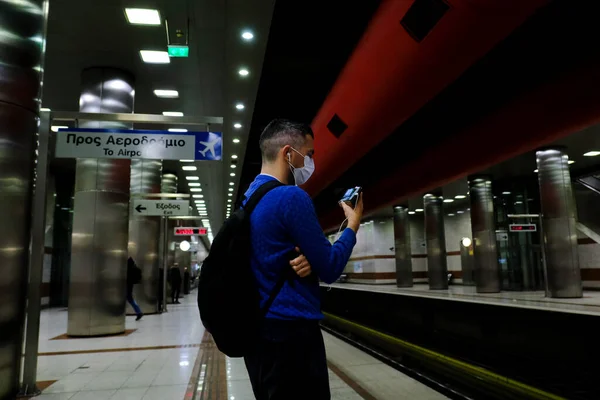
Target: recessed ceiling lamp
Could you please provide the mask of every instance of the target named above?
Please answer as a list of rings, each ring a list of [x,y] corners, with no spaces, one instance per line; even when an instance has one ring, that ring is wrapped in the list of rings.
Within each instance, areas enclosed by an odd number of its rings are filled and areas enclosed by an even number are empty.
[[[423,209],[415,209],[416,212],[423,212]]]
[[[170,63],[170,58],[167,52],[163,51],[144,50],[140,50],[140,55],[142,59],[145,63],[162,64],[166,64]]]
[[[231,203],[233,201],[230,199],[228,199],[228,203]]]
[[[234,186],[236,184],[234,182],[230,182],[229,184],[230,186]]]
[[[409,210],[408,214],[412,215],[416,213],[414,211],[410,211]]]
[[[537,173],[538,173],[538,169],[536,169],[532,172]]]
[[[175,128],[171,128],[167,130],[170,132],[188,132],[188,130],[186,129]],[[185,162],[193,162],[193,160],[185,160]],[[184,162],[183,159],[182,162]]]
[[[230,172],[230,176],[233,177],[235,176],[235,173],[232,172],[231,174]]]
[[[193,192],[202,192],[202,189],[200,188],[190,188],[190,191]]]
[[[446,203],[450,203],[454,202],[454,199],[444,199],[443,202]]]
[[[240,76],[245,77],[249,75],[249,71],[247,69],[243,68],[241,68],[238,72]]]
[[[242,127],[241,123],[236,123],[233,125],[235,129],[241,129]]]
[[[168,111],[164,111],[162,114],[165,116],[181,117],[185,115],[181,112]]]
[[[145,25],[160,25],[161,23],[159,11],[154,9],[128,8],[125,9],[126,18],[130,24]]]
[[[178,92],[177,90],[157,89],[155,91],[154,89],[154,93],[157,97],[164,98],[178,98],[179,96]]]
[[[195,176],[186,176],[186,180],[190,181],[194,181],[199,180],[199,177]]]
[[[200,198],[200,199],[204,197],[203,195],[199,194],[195,194],[191,196],[194,198]]]
[[[231,197],[232,197],[232,193],[228,193],[228,196]]]
[[[248,30],[246,30],[242,32],[241,36],[244,40],[249,41],[253,39],[254,38],[254,34],[250,31]]]
[[[455,199],[463,199],[467,197],[464,195],[457,195],[456,194]]]
[[[187,171],[196,171],[197,169],[197,167],[195,166],[184,166],[183,165],[182,170]]]
[[[239,110],[243,110],[245,108],[244,104],[240,103],[236,104],[236,109]]]
[[[237,159],[238,157],[238,156],[234,154],[234,155],[231,156],[232,159]]]
[[[576,162],[572,160],[570,160],[569,159],[568,164],[572,164]]]
[[[240,143],[240,139],[236,138],[234,138],[233,141],[233,143],[237,144]]]
[[[585,156],[591,157],[600,155],[600,151],[591,151],[586,153],[582,154]]]
[[[236,167],[236,165],[232,164],[230,167],[233,169],[237,168]]]
[[[190,182],[188,185],[191,187],[197,187],[202,185],[200,183]]]
[[[233,188],[229,188],[229,191],[232,192],[235,190]]]

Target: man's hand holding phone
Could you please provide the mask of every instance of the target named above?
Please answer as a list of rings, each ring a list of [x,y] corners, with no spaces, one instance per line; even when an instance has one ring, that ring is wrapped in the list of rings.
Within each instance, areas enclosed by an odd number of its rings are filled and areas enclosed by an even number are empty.
[[[363,196],[362,191],[359,195],[355,208],[353,208],[344,201],[340,202],[340,204],[344,211],[344,213],[348,221],[348,228],[352,229],[355,233],[358,232],[363,213]]]

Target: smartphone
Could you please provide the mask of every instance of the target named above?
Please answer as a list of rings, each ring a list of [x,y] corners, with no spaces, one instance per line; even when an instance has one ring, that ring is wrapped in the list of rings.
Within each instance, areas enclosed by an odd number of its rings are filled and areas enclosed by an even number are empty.
[[[344,195],[340,200],[340,202],[344,202],[354,208],[355,208],[358,201],[359,200],[362,189],[360,186],[356,186],[358,187],[351,188],[346,191]]]

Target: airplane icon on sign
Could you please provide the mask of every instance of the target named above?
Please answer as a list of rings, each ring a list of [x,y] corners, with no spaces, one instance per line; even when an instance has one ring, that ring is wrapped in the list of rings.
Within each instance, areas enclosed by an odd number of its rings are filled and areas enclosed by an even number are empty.
[[[210,142],[206,142],[200,141],[199,143],[205,146],[205,150],[203,151],[200,150],[199,152],[204,158],[209,150],[214,158],[215,156],[215,146],[220,140],[220,138],[215,138],[214,140]]]

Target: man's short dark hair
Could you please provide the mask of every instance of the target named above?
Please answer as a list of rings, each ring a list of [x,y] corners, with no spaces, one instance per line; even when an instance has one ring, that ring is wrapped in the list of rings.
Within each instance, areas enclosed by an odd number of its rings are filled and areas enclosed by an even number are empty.
[[[314,134],[311,128],[308,124],[294,122],[289,120],[281,119],[275,119],[268,124],[261,134],[259,142],[263,161],[271,162],[275,160],[280,149],[289,144],[296,149],[300,148],[305,144],[307,134],[314,138]]]

